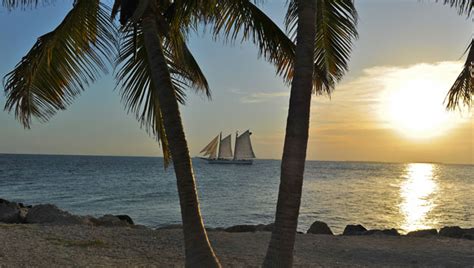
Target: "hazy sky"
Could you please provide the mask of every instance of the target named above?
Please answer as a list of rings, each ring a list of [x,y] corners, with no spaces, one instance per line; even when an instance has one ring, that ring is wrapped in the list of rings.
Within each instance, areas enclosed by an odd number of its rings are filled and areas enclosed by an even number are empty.
[[[448,89],[460,71],[465,58],[461,57],[469,42],[474,30],[472,20],[457,15],[456,11],[445,6],[427,1],[408,0],[404,1],[359,0],[355,2],[360,16],[359,35],[350,63],[350,70],[331,98],[320,96],[313,97],[308,159],[372,161],[474,163],[474,121],[472,113],[445,113],[442,102]],[[227,45],[213,41],[210,35],[201,32],[190,36],[190,46],[208,79],[213,95],[212,102],[189,91],[187,105],[182,108],[185,130],[193,157],[219,132],[228,133],[249,129],[253,132],[252,139],[257,158],[281,158],[288,103],[289,88],[275,74],[273,66],[257,58],[257,51],[252,44]],[[31,130],[24,130],[11,113],[0,112],[0,153],[96,154],[103,155],[161,155],[160,148],[139,126],[133,115],[127,114],[124,110],[110,74],[89,88],[66,111],[62,111],[46,124],[35,123]],[[32,46],[38,36],[53,29],[62,19],[70,7],[70,1],[58,1],[55,5],[34,10],[9,12],[0,7],[0,76],[5,76]],[[280,26],[285,12],[285,0],[269,0],[262,7]],[[0,106],[5,105],[5,96],[1,93]]]

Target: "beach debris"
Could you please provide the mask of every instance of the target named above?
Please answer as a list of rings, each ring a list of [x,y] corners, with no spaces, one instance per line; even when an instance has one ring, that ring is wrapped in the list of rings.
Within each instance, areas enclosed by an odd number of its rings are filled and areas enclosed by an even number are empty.
[[[420,230],[412,231],[407,233],[407,236],[416,237],[427,237],[434,236],[438,235],[438,233],[437,229],[423,229],[425,230]]]
[[[343,233],[343,235],[363,235],[367,230],[365,227],[359,224],[355,225],[347,225],[344,230]]]
[[[333,235],[333,233],[329,227],[325,222],[319,221],[315,221],[310,227],[307,232],[307,233],[314,234],[318,234]]]

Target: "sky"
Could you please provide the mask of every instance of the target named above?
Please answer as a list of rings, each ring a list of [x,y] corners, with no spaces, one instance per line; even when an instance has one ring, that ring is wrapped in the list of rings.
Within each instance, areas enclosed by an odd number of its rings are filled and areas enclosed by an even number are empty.
[[[380,0],[360,0],[355,2],[359,15],[359,38],[355,43],[349,66],[349,71],[331,96],[313,96],[312,101],[310,134],[307,158],[313,160],[406,162],[436,162],[466,164],[474,164],[474,116],[470,110],[446,112],[442,103],[447,91],[461,70],[465,57],[463,53],[473,35],[474,27],[472,20],[458,15],[455,10],[429,0],[402,0],[398,1]],[[214,39],[201,29],[189,36],[189,45],[208,80],[212,93],[212,101],[189,90],[186,106],[181,106],[185,131],[192,156],[197,156],[200,150],[221,131],[225,134],[251,129],[254,150],[258,158],[281,159],[290,89],[275,73],[274,67],[260,58],[254,45],[250,43],[227,44]],[[107,74],[87,89],[73,104],[46,123],[35,122],[30,130],[25,130],[11,113],[0,111],[0,153],[160,156],[161,150],[155,141],[145,133],[133,116],[124,110],[112,74]],[[0,6],[0,74],[3,78],[28,51],[39,36],[53,29],[62,19],[71,5],[71,1],[58,0],[53,5],[32,10],[9,12]],[[260,7],[281,27],[286,8],[284,0],[269,0]],[[5,94],[0,94],[0,107],[5,105]]]

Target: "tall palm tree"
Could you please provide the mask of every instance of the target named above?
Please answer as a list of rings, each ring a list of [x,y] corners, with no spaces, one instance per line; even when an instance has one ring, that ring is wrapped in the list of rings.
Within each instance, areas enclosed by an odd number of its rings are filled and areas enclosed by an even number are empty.
[[[155,109],[160,111],[165,134],[176,176],[180,203],[185,245],[186,266],[219,267],[219,262],[209,242],[200,211],[192,165],[178,104],[178,98],[176,94],[176,88],[171,75],[174,65],[170,66],[168,58],[174,55],[167,55],[166,51],[171,51],[177,54],[187,54],[179,59],[187,60],[184,66],[188,67],[194,63],[194,59],[186,57],[190,55],[185,48],[184,40],[179,28],[172,28],[159,9],[161,7],[156,1],[140,0],[130,19],[131,27],[138,27],[141,32],[140,39],[146,62],[149,78],[149,97],[160,106]],[[123,15],[127,6],[122,4],[122,23],[127,23],[127,19]],[[131,84],[146,79],[135,79],[129,76]],[[207,88],[207,83],[202,78],[203,87]],[[174,61],[175,65],[181,63]]]
[[[290,2],[286,20],[287,29],[291,32],[296,28],[296,54],[294,66],[294,75],[291,85],[291,91],[281,169],[281,174],[274,228],[263,265],[265,267],[291,267],[293,262],[293,254],[301,197],[308,139],[311,99],[312,92],[320,93],[329,93],[334,87],[334,82],[339,80],[347,69],[347,62],[351,49],[353,39],[357,37],[356,25],[357,15],[353,2],[349,0],[321,0],[315,1],[295,0]]]

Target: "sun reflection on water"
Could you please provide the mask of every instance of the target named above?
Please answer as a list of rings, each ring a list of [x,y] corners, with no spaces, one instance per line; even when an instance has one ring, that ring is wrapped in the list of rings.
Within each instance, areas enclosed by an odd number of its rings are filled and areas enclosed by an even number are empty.
[[[405,174],[405,178],[400,187],[400,195],[402,199],[400,206],[401,211],[404,218],[401,228],[407,232],[420,229],[432,228],[435,223],[427,217],[429,212],[435,207],[434,199],[436,192],[437,194],[438,187],[434,173],[434,164],[411,163],[406,166]]]

